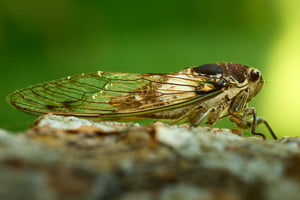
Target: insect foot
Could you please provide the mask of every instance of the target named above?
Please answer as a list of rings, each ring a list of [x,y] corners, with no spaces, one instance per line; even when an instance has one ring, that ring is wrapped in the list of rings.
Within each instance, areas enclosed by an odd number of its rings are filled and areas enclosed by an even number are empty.
[[[256,130],[256,126],[262,123],[264,123],[265,124],[273,139],[278,139],[277,137],[268,123],[263,118],[259,117],[258,118],[256,114],[256,110],[254,107],[250,107],[235,113],[230,116],[229,119],[235,123],[236,123],[237,126],[244,129],[252,128],[251,130],[251,134],[260,136],[264,139],[266,139],[265,135],[261,133],[257,133]],[[252,118],[250,119],[244,119],[249,116],[252,115]]]

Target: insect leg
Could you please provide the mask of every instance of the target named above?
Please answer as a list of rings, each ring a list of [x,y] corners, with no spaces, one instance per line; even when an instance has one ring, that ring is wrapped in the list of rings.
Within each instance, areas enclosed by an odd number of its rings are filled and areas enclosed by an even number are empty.
[[[271,127],[268,122],[263,119],[264,118],[258,117],[257,120],[257,124],[264,123],[267,128],[268,129],[270,133],[273,138],[273,139],[277,140],[278,139]]]
[[[196,122],[191,125],[195,127],[198,126],[206,117],[207,119],[207,117],[211,112],[215,112],[216,109],[214,108],[209,108],[204,114],[200,116],[200,117]]]
[[[237,112],[231,114],[229,119],[237,124],[238,127],[245,129],[252,127],[251,132],[254,135],[258,135],[262,137],[263,139],[267,138],[261,133],[257,133],[256,130],[256,126],[262,123],[264,123],[268,129],[270,133],[274,139],[277,139],[277,137],[273,131],[268,123],[263,118],[257,117],[256,113],[256,109],[254,107],[250,107]],[[245,119],[248,115],[249,116],[252,115],[252,119],[249,120]],[[244,113],[239,113],[239,112],[243,112]]]
[[[176,124],[182,120],[187,117],[196,110],[200,108],[201,106],[202,108],[201,104],[200,106],[196,106],[192,108],[192,109],[185,113],[181,116],[170,123],[170,125],[172,125]]]

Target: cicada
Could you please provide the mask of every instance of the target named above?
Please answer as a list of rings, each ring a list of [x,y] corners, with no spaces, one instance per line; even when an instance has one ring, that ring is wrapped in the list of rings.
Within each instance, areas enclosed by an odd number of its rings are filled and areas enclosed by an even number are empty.
[[[263,86],[264,81],[261,74],[257,69],[251,68],[245,65],[230,63],[214,63],[193,67],[189,67],[175,73],[146,73],[142,74],[134,73],[129,73],[109,72],[99,71],[95,73],[81,74],[67,77],[62,79],[39,84],[23,89],[17,90],[9,96],[9,102],[16,108],[22,111],[31,113],[44,114],[50,113],[58,115],[67,115],[98,118],[102,120],[117,120],[117,121],[142,119],[148,118],[170,120],[172,125],[181,122],[189,123],[193,126],[198,126],[201,122],[206,121],[206,125],[211,126],[219,119],[228,116],[230,120],[237,124],[237,126],[245,129],[250,128],[253,135],[258,135],[265,138],[264,134],[255,132],[258,124],[264,123],[267,127],[274,139],[278,139],[269,125],[264,119],[257,117],[256,110],[254,107],[247,107],[247,103],[257,95]]]

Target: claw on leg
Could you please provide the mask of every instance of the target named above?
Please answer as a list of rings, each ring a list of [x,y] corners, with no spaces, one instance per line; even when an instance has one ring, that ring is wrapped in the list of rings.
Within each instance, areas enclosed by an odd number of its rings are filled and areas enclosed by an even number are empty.
[[[252,128],[251,131],[252,135],[256,135],[260,136],[264,139],[266,139],[265,135],[261,133],[257,133],[256,130],[256,126],[262,123],[264,123],[272,136],[275,139],[277,139],[277,137],[273,131],[268,123],[263,118],[257,117],[256,113],[256,109],[253,107],[252,107],[236,112],[234,112],[231,114],[229,119],[234,122],[235,122],[238,127],[245,129]],[[246,117],[251,116],[252,114],[252,118],[248,120],[247,121]]]

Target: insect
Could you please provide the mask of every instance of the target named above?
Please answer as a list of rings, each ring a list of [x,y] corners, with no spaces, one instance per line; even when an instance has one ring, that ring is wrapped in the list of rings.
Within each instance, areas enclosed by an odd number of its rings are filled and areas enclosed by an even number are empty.
[[[278,139],[269,125],[264,119],[257,117],[256,110],[254,107],[247,107],[247,103],[256,96],[263,86],[264,81],[261,74],[257,69],[251,68],[245,65],[230,63],[213,63],[194,67],[190,67],[175,73],[147,73],[143,74],[111,72],[107,72],[99,71],[95,73],[83,74],[68,77],[58,80],[35,85],[27,88],[18,90],[11,94],[8,99],[11,105],[20,110],[31,113],[43,114],[50,113],[60,115],[69,115],[87,117],[95,117],[104,120],[133,120],[146,118],[159,119],[167,119],[172,120],[171,125],[184,121],[197,126],[206,119],[206,125],[212,125],[220,118],[227,117],[239,127],[246,129],[251,127],[251,133],[265,138],[264,134],[255,132],[258,124],[264,123],[274,139]]]

